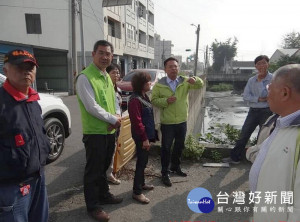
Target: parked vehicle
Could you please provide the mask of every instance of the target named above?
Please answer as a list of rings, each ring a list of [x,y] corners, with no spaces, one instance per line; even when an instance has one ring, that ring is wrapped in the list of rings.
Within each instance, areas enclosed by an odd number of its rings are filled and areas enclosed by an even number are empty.
[[[49,94],[39,93],[40,98],[39,103],[42,109],[42,116],[44,120],[45,124],[46,133],[49,139],[51,147],[51,151],[46,162],[50,163],[58,159],[62,152],[64,147],[65,142],[65,138],[69,137],[71,133],[71,120],[70,111],[60,98]],[[0,74],[0,87],[2,86],[6,78],[4,75]]]
[[[131,80],[134,75],[138,72],[147,72],[150,74],[151,78],[151,87],[150,94],[152,90],[152,88],[158,80],[167,75],[166,74],[164,71],[165,70],[153,69],[135,69],[131,71],[126,75],[125,75],[121,81],[117,82],[117,86],[121,89],[122,93],[122,106],[127,106],[127,101],[129,97],[132,93],[132,89]]]

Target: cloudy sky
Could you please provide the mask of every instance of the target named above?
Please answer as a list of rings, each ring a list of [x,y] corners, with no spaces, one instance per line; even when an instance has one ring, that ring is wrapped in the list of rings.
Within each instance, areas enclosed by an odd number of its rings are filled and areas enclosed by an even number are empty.
[[[210,45],[216,39],[223,42],[230,38],[238,37],[238,53],[236,59],[241,60],[253,60],[258,54],[264,54],[271,56],[276,49],[279,48],[282,42],[283,35],[293,31],[300,32],[300,0],[204,0],[153,0],[155,9],[155,29],[156,33],[161,35],[161,39],[171,40],[174,45],[173,50],[173,55],[181,54],[184,58],[192,52],[186,52],[185,49],[191,49],[194,53],[196,46],[196,28],[190,24],[200,24],[201,28],[200,33],[199,60],[203,61],[203,50],[206,45]]]

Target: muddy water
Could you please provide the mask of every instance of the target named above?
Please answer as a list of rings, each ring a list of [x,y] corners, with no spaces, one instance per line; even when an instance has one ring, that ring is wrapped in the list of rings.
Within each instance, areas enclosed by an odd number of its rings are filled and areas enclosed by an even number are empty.
[[[241,129],[248,112],[249,107],[246,106],[241,95],[231,94],[231,91],[223,92],[211,92],[207,91],[205,97],[205,114],[201,132],[203,134],[211,132],[216,136],[225,137],[220,133],[220,129],[217,124],[228,124],[233,125],[236,129]],[[258,126],[252,135],[251,138],[256,138],[258,131]]]

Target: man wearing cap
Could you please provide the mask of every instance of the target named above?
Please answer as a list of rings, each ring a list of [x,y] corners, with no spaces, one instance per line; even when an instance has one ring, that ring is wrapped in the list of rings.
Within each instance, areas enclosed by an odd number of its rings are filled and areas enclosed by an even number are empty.
[[[6,54],[4,58],[4,65],[3,70],[7,78],[0,90],[0,221],[11,222],[44,222],[48,221],[48,203],[44,173],[44,166],[50,150],[50,144],[45,132],[41,108],[38,103],[39,97],[38,93],[30,87],[35,80],[37,63],[35,57],[30,53],[24,50],[13,50]]]

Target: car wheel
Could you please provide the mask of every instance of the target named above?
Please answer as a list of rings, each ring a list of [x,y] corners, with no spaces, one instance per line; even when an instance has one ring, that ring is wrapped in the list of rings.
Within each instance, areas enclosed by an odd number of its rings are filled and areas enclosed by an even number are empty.
[[[64,128],[60,120],[56,118],[50,118],[45,120],[45,124],[46,134],[50,142],[51,151],[47,159],[47,163],[50,163],[58,159],[62,152],[64,147],[65,137],[65,133]]]

